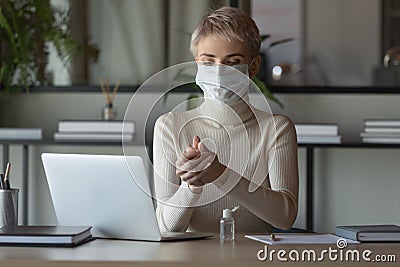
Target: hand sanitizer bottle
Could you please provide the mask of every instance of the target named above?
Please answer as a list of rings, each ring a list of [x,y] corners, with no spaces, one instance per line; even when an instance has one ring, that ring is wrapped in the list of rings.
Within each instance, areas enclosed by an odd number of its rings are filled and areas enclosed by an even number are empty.
[[[220,221],[220,241],[221,243],[226,242],[233,241],[235,236],[235,222],[233,216],[232,216],[234,211],[235,212],[239,207],[240,206],[236,206],[233,210],[228,209],[224,209],[223,212],[223,217]]]

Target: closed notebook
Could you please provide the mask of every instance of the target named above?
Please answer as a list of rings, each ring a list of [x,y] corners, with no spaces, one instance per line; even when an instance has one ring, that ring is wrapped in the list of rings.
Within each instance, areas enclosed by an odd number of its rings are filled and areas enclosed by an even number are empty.
[[[75,246],[92,238],[91,227],[87,226],[7,226],[9,227],[0,228],[0,244],[5,245],[38,245],[61,246]]]
[[[360,225],[356,226],[336,226],[336,235],[342,237],[363,242],[400,242],[400,226],[396,225]]]

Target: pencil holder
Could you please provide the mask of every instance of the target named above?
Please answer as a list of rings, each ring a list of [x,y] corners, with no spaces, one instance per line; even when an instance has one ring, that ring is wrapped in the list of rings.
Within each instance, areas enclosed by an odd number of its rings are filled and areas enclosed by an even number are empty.
[[[0,229],[1,227],[10,226],[17,226],[18,222],[18,197],[19,189],[1,189],[0,192]]]

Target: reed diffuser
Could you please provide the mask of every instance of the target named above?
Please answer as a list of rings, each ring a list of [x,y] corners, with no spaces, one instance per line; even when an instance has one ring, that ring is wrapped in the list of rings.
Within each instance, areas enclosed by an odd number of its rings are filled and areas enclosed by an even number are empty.
[[[112,93],[110,89],[110,82],[107,78],[106,84],[103,83],[102,80],[99,80],[100,86],[102,91],[106,98],[106,104],[102,111],[102,116],[103,120],[112,120],[116,118],[117,113],[115,108],[113,105],[113,101],[115,97],[119,87],[120,83],[119,81],[116,83],[112,91]]]

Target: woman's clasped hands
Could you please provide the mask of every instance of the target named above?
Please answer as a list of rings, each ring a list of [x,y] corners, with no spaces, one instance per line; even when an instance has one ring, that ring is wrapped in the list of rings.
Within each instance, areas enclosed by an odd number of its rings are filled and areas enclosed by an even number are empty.
[[[176,162],[176,174],[180,177],[182,181],[188,184],[189,188],[192,192],[199,193],[203,190],[200,188],[206,184],[211,183],[218,179],[227,167],[220,163],[216,154],[208,149],[203,142],[201,142],[199,136],[194,136],[192,146],[188,145],[185,150],[180,156]]]

